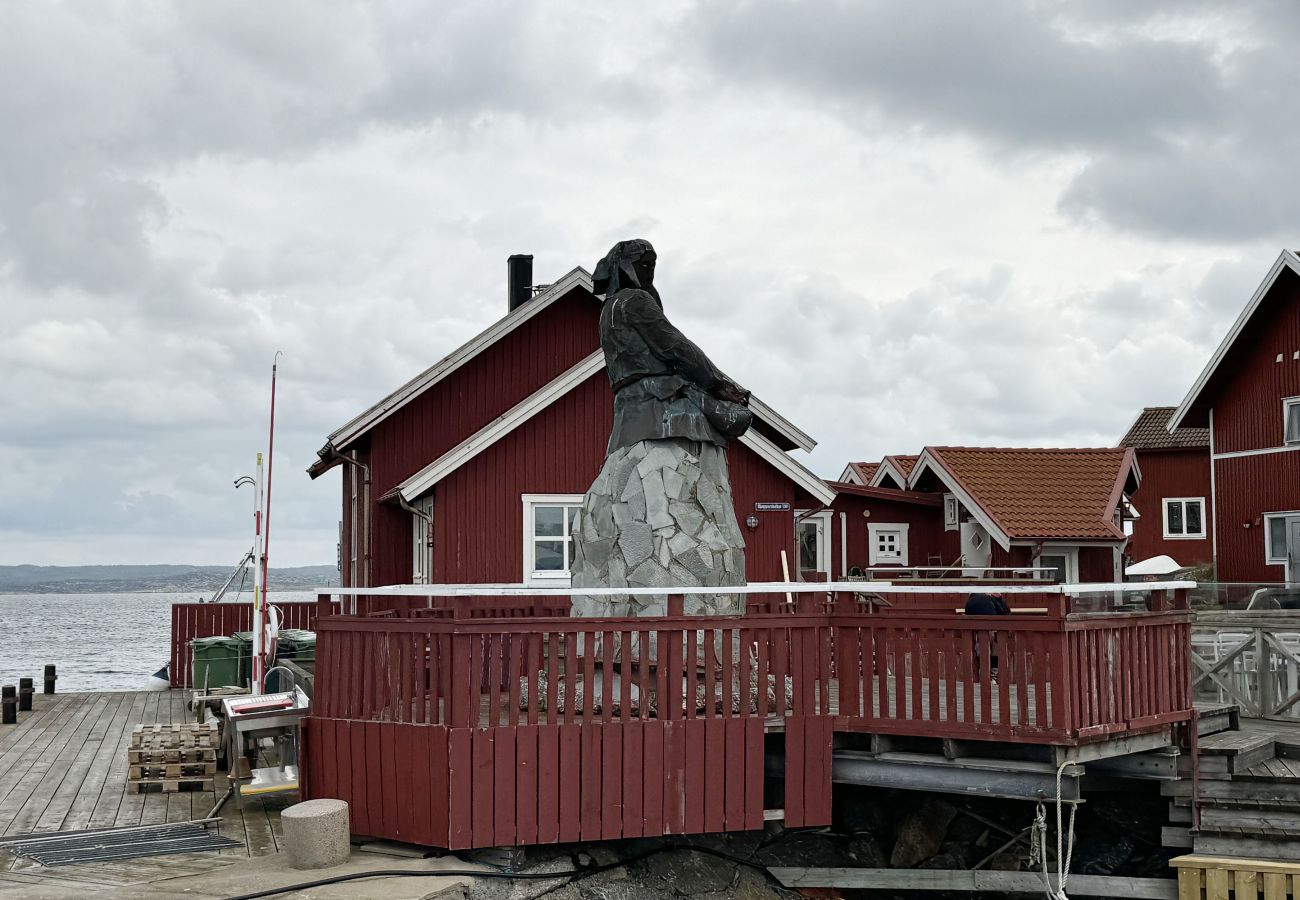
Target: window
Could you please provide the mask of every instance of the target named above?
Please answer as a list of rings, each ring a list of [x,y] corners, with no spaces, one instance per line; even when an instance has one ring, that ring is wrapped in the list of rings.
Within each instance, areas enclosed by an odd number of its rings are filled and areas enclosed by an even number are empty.
[[[908,562],[908,524],[873,523],[868,525],[869,551],[869,565],[893,565],[906,566]]]
[[[414,507],[419,513],[412,515],[412,584],[425,584],[432,583],[432,557],[433,535],[431,520],[433,505],[433,497],[417,501]]]
[[[1164,538],[1169,539],[1202,539],[1206,537],[1206,531],[1204,511],[1204,498],[1165,498],[1163,502],[1164,516]]]
[[[526,584],[553,584],[557,581],[568,582],[573,555],[573,536],[577,526],[577,516],[583,501],[582,495],[523,495],[523,577]]]
[[[829,575],[829,561],[828,546],[830,530],[831,515],[829,511],[809,514],[799,511],[795,511],[798,572],[802,578],[804,573],[824,573]]]
[[[1073,584],[1079,582],[1078,563],[1079,551],[1077,547],[1049,547],[1044,548],[1040,554],[1034,561],[1034,567],[1039,568],[1054,569],[1054,573],[1046,577],[1059,584]]]
[[[1288,398],[1283,400],[1284,430],[1284,443],[1288,445],[1300,444],[1300,398]]]
[[[1265,514],[1266,532],[1266,562],[1272,564],[1285,564],[1288,560],[1289,532],[1293,523],[1300,523],[1300,513],[1284,513]]]
[[[959,512],[960,508],[956,497],[952,494],[943,494],[944,510],[945,531],[954,531],[958,530],[960,521]]]

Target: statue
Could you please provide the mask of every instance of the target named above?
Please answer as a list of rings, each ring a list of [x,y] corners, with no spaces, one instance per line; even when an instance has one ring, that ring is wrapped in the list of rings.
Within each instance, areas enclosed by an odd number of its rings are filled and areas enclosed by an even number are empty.
[[[660,587],[744,585],[745,581],[744,541],[734,512],[726,456],[726,443],[743,435],[750,425],[749,393],[717,369],[705,354],[668,321],[653,282],[657,255],[647,240],[630,240],[617,243],[596,267],[592,289],[605,298],[600,320],[601,343],[614,396],[614,422],[603,467],[585,496],[575,529],[572,580],[573,587]],[[574,599],[574,615],[665,615],[666,596],[624,597]],[[686,612],[732,615],[743,611],[742,595],[698,595],[686,597]]]

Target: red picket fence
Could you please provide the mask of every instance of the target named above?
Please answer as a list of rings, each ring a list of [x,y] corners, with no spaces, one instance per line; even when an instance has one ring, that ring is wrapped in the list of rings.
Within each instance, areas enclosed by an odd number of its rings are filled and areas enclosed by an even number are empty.
[[[1190,716],[1187,671],[1189,614],[1184,611],[1067,615],[1061,595],[1041,595],[1035,604],[1051,613],[978,618],[925,609],[843,614],[852,604],[810,603],[813,610],[723,618],[672,616],[633,618],[448,618],[436,610],[408,616],[328,617],[318,622],[316,689],[304,760],[305,796],[348,799],[355,833],[454,848],[752,829],[763,823],[765,733],[784,732],[784,819],[789,826],[829,823],[832,733],[850,731],[1067,745],[1160,727]]]
[[[226,635],[252,629],[252,604],[238,603],[174,603],[172,607],[171,646],[169,669],[171,687],[192,687],[190,642],[196,638]],[[313,630],[317,617],[318,603],[311,601],[271,603],[281,611],[281,627]]]

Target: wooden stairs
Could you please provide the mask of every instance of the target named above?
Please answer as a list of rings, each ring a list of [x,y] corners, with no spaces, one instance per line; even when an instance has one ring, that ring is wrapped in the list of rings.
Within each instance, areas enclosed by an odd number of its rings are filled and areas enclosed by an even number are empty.
[[[1293,724],[1253,720],[1244,729],[1234,715],[1228,727],[1199,737],[1199,828],[1193,828],[1191,756],[1179,760],[1179,781],[1164,782],[1161,793],[1170,798],[1170,825],[1163,830],[1165,846],[1191,850],[1197,855],[1290,860],[1300,859],[1300,733]]]

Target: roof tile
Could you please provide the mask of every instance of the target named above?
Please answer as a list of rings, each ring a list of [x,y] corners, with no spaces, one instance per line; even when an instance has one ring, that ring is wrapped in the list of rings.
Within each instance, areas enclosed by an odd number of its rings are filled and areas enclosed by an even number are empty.
[[[1171,433],[1166,426],[1177,408],[1169,406],[1144,408],[1120,442],[1120,446],[1143,450],[1208,448],[1210,443],[1209,428],[1180,427]]]

